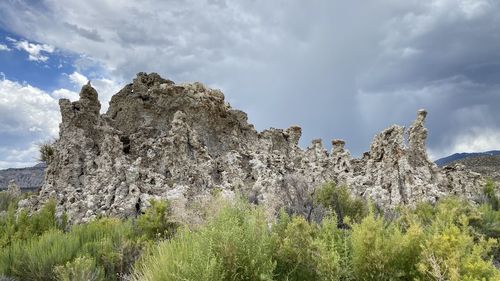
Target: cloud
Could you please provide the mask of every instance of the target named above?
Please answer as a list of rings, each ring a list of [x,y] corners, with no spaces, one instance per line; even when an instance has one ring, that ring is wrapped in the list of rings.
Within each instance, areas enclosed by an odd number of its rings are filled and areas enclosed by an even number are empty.
[[[70,81],[74,84],[79,87],[81,87],[86,84],[89,80],[88,78],[81,74],[76,71],[69,75],[69,77]]]
[[[51,96],[55,98],[56,99],[60,99],[64,98],[68,99],[72,101],[75,101],[79,99],[79,94],[73,91],[67,89],[61,88],[63,89],[58,89],[52,92]]]
[[[499,114],[494,109],[499,107],[500,43],[500,2],[492,0],[435,0],[315,1],[305,4],[301,1],[198,1],[158,1],[148,0],[124,4],[120,1],[87,1],[47,0],[38,6],[27,1],[5,1],[0,3],[0,24],[13,32],[60,49],[83,54],[75,63],[74,83],[81,84],[83,80],[77,73],[90,79],[105,102],[123,81],[130,81],[138,71],[157,72],[175,81],[198,81],[223,88],[227,99],[232,105],[246,111],[257,128],[286,127],[296,123],[304,127],[303,147],[311,138],[322,137],[326,143],[333,138],[344,138],[355,156],[369,148],[369,141],[374,134],[393,123],[411,124],[417,108],[428,108],[429,146],[437,155],[461,147],[454,142],[475,127],[487,134],[500,128]],[[73,94],[60,92],[60,96]]]
[[[97,31],[98,30],[92,29],[87,29],[74,24],[66,23],[63,24],[71,30],[90,40],[98,42],[103,42],[103,40]]]
[[[459,152],[484,152],[494,150],[499,150],[500,129],[496,128],[472,128],[455,137],[451,140],[449,145],[446,149],[442,150],[437,150],[430,149],[429,154],[430,158],[434,160]]]
[[[67,98],[74,101],[79,99],[79,94],[73,91],[63,88],[57,89],[49,93],[33,86],[12,81],[2,76],[0,84],[0,169],[12,167],[21,167],[33,165],[37,161],[38,153],[38,144],[58,138],[59,124],[61,120],[58,103],[59,98]],[[108,105],[105,101],[109,101],[113,93],[117,91],[118,86],[114,82],[107,79],[97,79],[93,81],[93,85],[99,93],[100,99],[103,104],[103,112],[107,109]],[[68,80],[80,87],[89,80],[82,74],[76,72],[68,75]]]
[[[45,54],[49,53],[53,53],[55,49],[53,46],[46,44],[38,44],[29,42],[25,40],[22,40],[18,41],[9,37],[13,43],[15,48],[19,50],[22,50],[28,53],[28,60],[32,61],[41,62],[45,62],[50,58]]]
[[[459,135],[453,145],[452,151],[475,152],[479,152],[493,150],[498,150],[499,146],[498,140],[500,139],[500,130],[496,129],[486,128],[481,128],[479,129],[474,129],[468,134],[463,135]]]
[[[11,50],[7,45],[1,44],[0,45],[0,51],[10,51]]]
[[[19,167],[26,167],[33,166],[38,160],[39,147],[38,146],[39,143],[31,143],[26,146],[21,146],[20,148],[4,147],[0,147],[0,153],[3,157],[0,160],[0,169],[14,168]]]
[[[15,167],[30,165],[36,163],[37,151],[37,144],[50,139],[55,138],[58,134],[58,126],[60,118],[57,101],[47,93],[37,88],[5,79],[1,79],[0,85],[0,168]]]

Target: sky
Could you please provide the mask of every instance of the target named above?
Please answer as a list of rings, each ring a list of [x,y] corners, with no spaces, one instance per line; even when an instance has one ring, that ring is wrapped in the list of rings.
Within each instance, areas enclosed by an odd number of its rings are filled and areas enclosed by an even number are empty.
[[[221,89],[231,106],[245,111],[258,130],[299,125],[304,129],[300,145],[307,148],[313,138],[321,138],[328,149],[331,139],[338,138],[346,140],[348,148],[355,157],[368,150],[374,135],[393,124],[410,125],[420,107],[428,110],[427,126],[429,130],[428,153],[433,160],[453,153],[500,149],[500,0],[349,0],[313,0],[305,2],[298,0],[195,0],[135,1],[101,0],[74,1],[66,0],[0,0],[0,168],[29,166],[37,162],[37,144],[57,139],[60,116],[57,102],[59,98],[77,99],[80,87],[90,80],[99,93],[104,113],[112,95],[133,79],[138,72],[155,72],[178,83],[199,81],[213,88]]]

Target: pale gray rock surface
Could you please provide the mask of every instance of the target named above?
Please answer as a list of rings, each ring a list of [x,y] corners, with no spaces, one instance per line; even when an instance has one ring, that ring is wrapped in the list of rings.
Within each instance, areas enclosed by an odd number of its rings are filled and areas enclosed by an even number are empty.
[[[434,201],[448,194],[455,194],[474,200],[483,181],[480,175],[457,168],[440,169],[427,158],[425,144],[427,132],[424,126],[426,111],[419,111],[416,120],[409,129],[395,125],[375,136],[369,152],[360,159],[352,159],[342,140],[333,140],[331,153],[324,148],[321,140],[315,140],[304,150],[298,146],[302,128],[293,126],[285,130],[272,128],[258,133],[248,121],[245,113],[230,107],[219,90],[210,89],[199,83],[187,84],[176,84],[155,74],[139,73],[136,78],[113,97],[106,115],[99,115],[100,105],[96,91],[89,84],[82,88],[79,101],[60,100],[62,119],[59,138],[54,144],[55,156],[48,166],[44,184],[38,196],[20,205],[38,208],[51,197],[57,199],[59,212],[66,212],[74,222],[86,221],[100,215],[128,217],[137,215],[148,206],[149,198],[167,198],[182,208],[218,189],[225,197],[233,197],[238,193],[251,196],[253,201],[266,206],[272,212],[284,204],[281,192],[294,182],[311,191],[323,183],[333,181],[347,184],[353,193],[374,200],[381,208],[391,209],[401,204],[412,205],[420,201]]]
[[[21,195],[21,189],[14,180],[11,180],[8,185],[7,190],[8,193],[15,197],[17,197]]]

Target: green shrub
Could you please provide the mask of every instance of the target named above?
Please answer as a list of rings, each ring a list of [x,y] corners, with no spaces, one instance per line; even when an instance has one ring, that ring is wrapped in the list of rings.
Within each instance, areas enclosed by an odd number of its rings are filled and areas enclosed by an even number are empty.
[[[127,274],[140,253],[143,245],[141,241],[138,241],[130,221],[124,221],[114,218],[104,218],[84,224],[76,226],[67,234],[76,237],[81,241],[81,246],[80,253],[87,256],[94,258],[99,265],[104,269],[106,280],[116,280],[118,274]]]
[[[346,227],[346,218],[353,222],[360,222],[368,213],[368,204],[363,199],[354,197],[350,193],[346,186],[338,186],[334,183],[327,183],[320,187],[316,192],[315,197],[315,201],[324,206],[325,208],[333,210],[337,216],[339,227]]]
[[[16,239],[9,245],[3,248],[0,254],[0,273],[18,278],[22,280],[56,280],[53,271],[56,266],[71,266],[74,258],[78,256],[84,256],[92,258],[102,269],[106,280],[117,280],[118,274],[124,274],[128,273],[139,253],[142,245],[135,240],[134,233],[131,222],[117,219],[101,219],[89,223],[75,226],[68,232],[64,233],[60,230],[52,228],[39,236],[32,237],[28,239]]]
[[[78,257],[71,262],[67,262],[64,266],[55,266],[54,272],[58,281],[97,281],[104,280],[103,270],[96,265],[95,260],[89,257]]]
[[[271,280],[275,265],[272,260],[272,245],[271,234],[266,219],[262,210],[256,209],[245,203],[240,202],[234,206],[229,206],[221,210],[212,221],[210,221],[202,232],[212,244],[212,248],[224,267],[225,275],[224,280]]]
[[[44,162],[48,164],[52,161],[55,155],[55,151],[54,144],[51,142],[44,142],[46,143],[39,144],[39,161]]]
[[[254,209],[247,204],[242,203],[235,206],[228,206],[222,209],[219,214],[210,220],[205,227],[194,233],[185,230],[175,237],[168,241],[161,242],[158,248],[149,256],[144,258],[137,267],[134,275],[137,280],[272,280],[273,271],[275,266],[272,260],[272,246],[270,233],[262,211]]]
[[[481,236],[476,236],[471,233],[471,228],[468,221],[471,217],[476,219],[475,209],[468,204],[458,199],[451,198],[440,202],[436,205],[436,214],[431,224],[427,229],[427,235],[425,240],[422,244],[422,258],[418,265],[418,268],[424,279],[452,280],[498,280],[500,277],[500,271],[494,267],[489,257],[493,248],[498,242],[494,239],[485,239]]]
[[[278,222],[273,226],[274,256],[276,263],[275,276],[276,280],[286,280],[290,281],[295,280],[349,280],[351,274],[350,257],[350,245],[348,231],[337,228],[337,221],[335,216],[327,216],[320,225],[309,223],[301,216],[290,217],[285,212],[281,212]]]
[[[225,277],[222,263],[211,248],[211,241],[199,233],[192,233],[188,230],[182,230],[174,239],[163,242],[148,255],[141,259],[135,267],[134,280],[147,281],[178,281],[176,280],[196,281],[200,280],[213,281],[225,280]]]
[[[130,277],[134,280],[235,280],[275,280],[279,281],[314,280],[500,280],[500,271],[494,267],[492,259],[498,260],[498,237],[500,233],[500,212],[495,210],[492,204],[486,203],[478,207],[456,198],[442,199],[436,205],[420,204],[414,209],[404,207],[394,210],[394,219],[375,215],[372,210],[366,215],[366,206],[359,203],[346,204],[358,200],[351,197],[346,189],[326,185],[316,195],[316,202],[331,203],[329,212],[320,223],[310,222],[302,216],[290,216],[283,210],[275,223],[269,223],[261,208],[239,201],[233,204],[218,199],[216,207],[206,207],[207,221],[194,231],[186,228],[176,231],[177,225],[169,218],[167,203],[154,201],[145,214],[134,220],[103,218],[84,224],[67,227],[64,219],[55,218],[55,202],[50,202],[37,213],[16,212],[15,205],[10,205],[0,218],[0,276],[17,280],[117,280]],[[342,225],[337,221],[342,218],[347,220]]]
[[[423,245],[422,259],[419,264],[419,271],[423,274],[424,279],[447,280],[499,280],[500,276],[499,271],[495,269],[491,262],[482,258],[490,252],[492,246],[497,242],[493,240],[481,240],[475,244],[472,237],[468,233],[465,226],[462,228],[455,225],[449,225],[438,232],[431,234],[425,241]]]
[[[274,231],[274,258],[277,263],[275,272],[278,280],[317,280],[318,277],[314,257],[317,253],[313,246],[315,237],[317,233],[317,227],[309,223],[301,216],[295,216],[291,218],[286,214],[282,213],[278,224]]]
[[[29,240],[15,240],[9,247],[2,249],[2,253],[0,253],[0,273],[8,276],[15,277],[21,280],[56,280],[54,275],[53,270],[56,265],[61,265],[73,259],[77,254],[80,247],[80,242],[77,237],[68,237],[59,230],[50,230],[38,237],[32,238]]]
[[[354,224],[352,231],[352,264],[356,280],[412,280],[418,276],[417,265],[421,253],[420,244],[423,239],[423,231],[420,225],[416,223],[411,224],[408,228],[404,230],[394,223],[386,225],[381,217],[376,217],[372,214],[362,220],[361,224]]]
[[[318,276],[318,280],[341,280],[345,281],[349,280],[353,280],[352,258],[351,231],[344,229],[340,229],[339,230],[336,217],[331,215],[324,218],[322,222],[316,238],[314,242],[315,247],[318,249],[318,255],[315,255],[315,260]]]
[[[487,204],[491,205],[492,209],[496,211],[499,211],[500,207],[500,199],[498,194],[496,193],[495,184],[492,180],[488,180],[483,189],[483,193],[485,197],[485,200]]]
[[[0,213],[4,211],[8,211],[9,207],[11,207],[11,206],[15,208],[19,199],[19,197],[9,192],[5,191],[0,191]]]
[[[59,229],[63,230],[66,226],[66,221],[63,219],[58,219],[55,214],[56,210],[56,205],[55,201],[51,200],[42,207],[40,211],[29,215],[27,211],[23,210],[18,213],[17,214],[15,206],[11,206],[5,215],[0,217],[0,248],[9,245],[12,241],[19,240],[26,240],[40,235],[49,230],[55,229]]]
[[[172,236],[175,232],[178,226],[178,224],[170,220],[168,210],[168,205],[166,201],[162,201],[150,200],[151,206],[147,209],[145,213],[137,218],[136,222],[139,232],[148,239],[166,239]]]

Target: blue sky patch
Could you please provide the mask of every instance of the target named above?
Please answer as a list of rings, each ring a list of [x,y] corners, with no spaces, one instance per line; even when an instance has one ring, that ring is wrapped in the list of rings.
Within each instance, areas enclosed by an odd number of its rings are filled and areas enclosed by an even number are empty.
[[[7,79],[21,83],[27,82],[31,85],[49,92],[62,87],[69,88],[75,87],[69,84],[68,80],[65,74],[71,74],[76,70],[72,63],[80,56],[57,49],[50,53],[42,51],[40,54],[47,57],[46,61],[36,60],[30,60],[28,51],[16,47],[16,43],[24,41],[32,44],[43,45],[42,43],[31,41],[6,31],[0,28],[0,44],[7,46],[11,50],[4,50],[0,51],[0,70]]]

